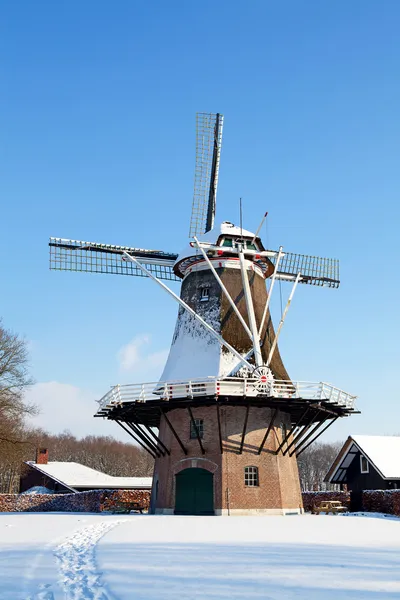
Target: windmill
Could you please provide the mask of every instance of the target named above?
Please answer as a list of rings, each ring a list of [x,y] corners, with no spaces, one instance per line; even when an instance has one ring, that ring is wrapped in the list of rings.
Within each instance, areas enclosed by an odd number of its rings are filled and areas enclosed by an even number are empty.
[[[277,344],[297,284],[337,288],[339,284],[338,260],[314,257],[266,249],[259,234],[262,224],[254,234],[229,222],[215,223],[216,202],[223,124],[223,115],[199,113],[197,119],[195,182],[188,244],[180,254],[170,252],[50,237],[50,269],[148,277],[179,304],[177,321],[167,362],[159,381],[113,386],[100,401],[96,415],[114,421],[155,459],[151,511],[158,513],[198,514],[299,513],[302,505],[296,457],[340,417],[355,413],[355,397],[324,382],[298,382],[291,380],[282,361]],[[292,288],[276,332],[271,321],[270,302],[276,280],[291,282]],[[169,288],[165,280],[182,282],[180,297]]]

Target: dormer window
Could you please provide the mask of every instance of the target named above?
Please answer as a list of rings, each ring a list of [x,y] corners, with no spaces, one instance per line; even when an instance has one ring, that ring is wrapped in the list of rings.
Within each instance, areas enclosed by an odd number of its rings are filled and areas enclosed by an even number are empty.
[[[209,301],[210,289],[208,288],[202,288],[200,294],[200,301],[203,302]]]

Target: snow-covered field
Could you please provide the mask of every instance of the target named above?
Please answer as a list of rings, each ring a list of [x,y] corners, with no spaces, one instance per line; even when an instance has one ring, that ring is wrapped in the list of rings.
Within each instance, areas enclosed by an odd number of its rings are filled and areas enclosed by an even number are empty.
[[[186,600],[199,599],[221,600],[250,599],[277,600],[378,600],[400,598],[400,519],[384,519],[346,516],[236,517],[183,517],[135,515],[123,516],[84,514],[22,514],[0,513],[0,600]]]

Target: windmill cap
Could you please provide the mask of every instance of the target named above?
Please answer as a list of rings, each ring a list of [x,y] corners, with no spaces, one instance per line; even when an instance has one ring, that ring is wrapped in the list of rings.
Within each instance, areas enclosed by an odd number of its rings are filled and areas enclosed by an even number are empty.
[[[199,241],[214,245],[218,245],[221,237],[227,236],[237,238],[253,239],[255,234],[247,230],[243,229],[228,221],[224,221],[224,222],[217,224],[209,231],[196,236]],[[174,271],[179,277],[183,277],[182,271],[179,267],[182,263],[186,263],[190,258],[198,256],[198,251],[193,246],[187,245],[179,254],[174,265]],[[259,237],[255,237],[261,250],[265,249]]]

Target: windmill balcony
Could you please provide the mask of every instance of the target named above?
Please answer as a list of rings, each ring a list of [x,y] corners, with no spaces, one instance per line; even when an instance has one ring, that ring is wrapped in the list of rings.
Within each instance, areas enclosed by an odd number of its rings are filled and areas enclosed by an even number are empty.
[[[155,402],[176,400],[177,399],[188,400],[207,397],[229,397],[277,400],[313,402],[321,402],[326,406],[338,407],[350,412],[355,411],[355,401],[356,397],[330,384],[322,382],[302,382],[275,380],[271,382],[265,382],[258,378],[209,378],[178,381],[153,382],[123,385],[117,385],[112,388],[98,401],[99,405],[97,416],[105,416],[115,408],[128,404],[146,404],[150,405]]]

